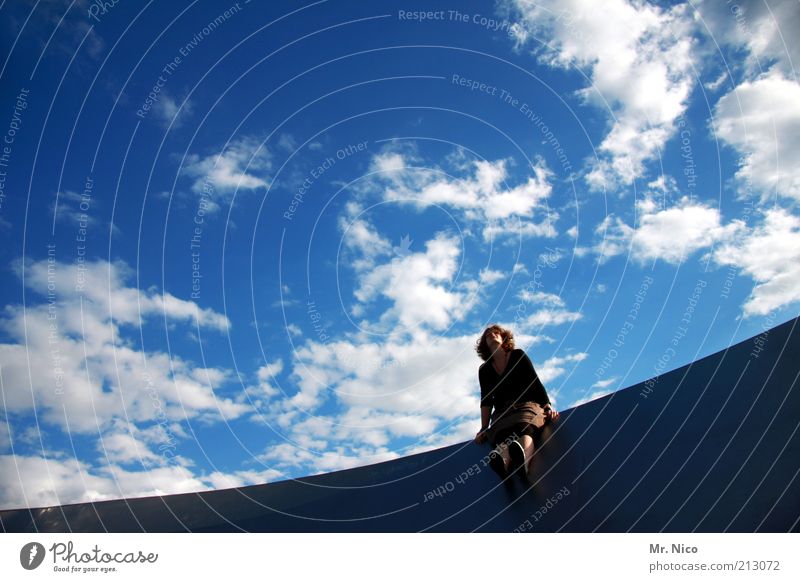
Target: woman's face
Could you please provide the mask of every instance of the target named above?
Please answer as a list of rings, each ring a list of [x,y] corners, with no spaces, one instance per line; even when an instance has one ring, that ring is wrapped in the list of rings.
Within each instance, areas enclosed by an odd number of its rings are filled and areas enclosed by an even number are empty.
[[[500,332],[496,331],[490,331],[486,337],[486,341],[489,348],[494,352],[501,346],[503,342],[503,338]]]

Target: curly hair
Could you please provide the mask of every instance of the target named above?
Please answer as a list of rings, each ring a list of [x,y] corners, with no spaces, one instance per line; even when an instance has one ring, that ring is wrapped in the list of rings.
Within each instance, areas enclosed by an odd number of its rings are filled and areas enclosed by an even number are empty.
[[[493,332],[499,332],[504,340],[500,347],[506,351],[512,351],[515,347],[514,337],[512,331],[494,323],[485,329],[476,343],[475,348],[478,355],[482,360],[486,361],[491,357],[492,353],[487,343],[486,339],[487,335]]]

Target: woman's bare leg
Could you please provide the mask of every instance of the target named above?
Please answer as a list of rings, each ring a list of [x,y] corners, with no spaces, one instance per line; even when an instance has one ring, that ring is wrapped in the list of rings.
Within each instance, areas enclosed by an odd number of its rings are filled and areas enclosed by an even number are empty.
[[[521,437],[519,441],[522,446],[524,451],[525,465],[525,473],[529,470],[534,451],[534,442],[531,436],[526,434]]]

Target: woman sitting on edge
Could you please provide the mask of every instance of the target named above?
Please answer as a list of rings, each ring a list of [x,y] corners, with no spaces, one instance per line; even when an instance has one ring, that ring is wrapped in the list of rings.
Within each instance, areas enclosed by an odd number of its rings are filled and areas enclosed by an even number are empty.
[[[503,477],[523,467],[522,475],[526,476],[534,449],[534,440],[547,420],[555,420],[560,415],[551,405],[546,391],[526,353],[521,349],[516,349],[512,332],[498,325],[492,325],[485,329],[476,345],[476,351],[484,361],[478,371],[481,394],[481,428],[474,439],[477,444],[487,440],[496,447],[490,459],[490,466]]]

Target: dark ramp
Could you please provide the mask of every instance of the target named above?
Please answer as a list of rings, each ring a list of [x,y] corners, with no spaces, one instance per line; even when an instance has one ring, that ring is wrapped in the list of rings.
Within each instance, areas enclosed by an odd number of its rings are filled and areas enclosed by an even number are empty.
[[[800,517],[800,459],[798,375],[800,368],[800,338],[795,319],[739,344],[664,375],[562,413],[560,420],[547,429],[528,481],[518,474],[503,482],[482,463],[490,447],[464,443],[379,464],[289,481],[226,490],[0,512],[2,527],[8,532],[249,531],[401,532],[412,531],[501,531],[776,532],[797,531]]]

